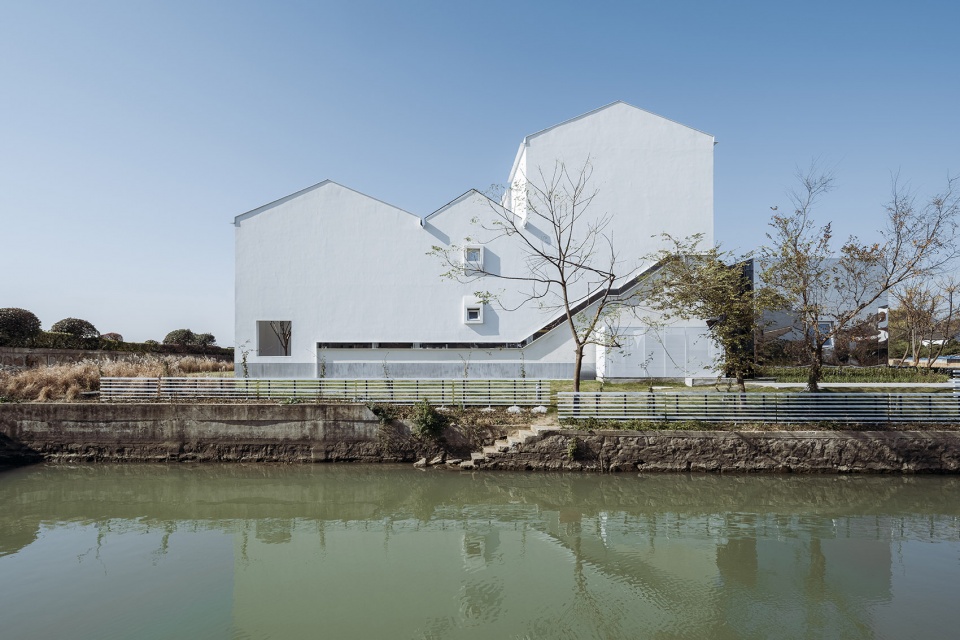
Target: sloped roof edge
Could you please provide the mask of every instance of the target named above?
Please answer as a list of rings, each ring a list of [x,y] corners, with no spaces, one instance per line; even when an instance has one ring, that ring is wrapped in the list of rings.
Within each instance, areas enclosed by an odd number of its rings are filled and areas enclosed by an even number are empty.
[[[423,220],[425,222],[451,208],[471,196],[478,195],[499,206],[501,205],[476,189],[471,189],[424,217]]]
[[[255,216],[264,211],[289,201],[298,197],[327,185],[332,184],[361,196],[380,203],[407,214],[419,220],[420,216],[409,212],[387,202],[341,184],[332,180],[327,179],[281,198],[234,217],[234,226],[239,226],[241,222]]]
[[[519,163],[521,155],[531,139],[555,129],[593,115],[599,112],[617,105],[624,105],[692,130],[696,132],[710,137],[715,138],[713,135],[659,114],[636,106],[622,100],[618,100],[582,114],[553,125],[524,137],[519,147],[509,175],[508,182],[512,183],[514,179]]]

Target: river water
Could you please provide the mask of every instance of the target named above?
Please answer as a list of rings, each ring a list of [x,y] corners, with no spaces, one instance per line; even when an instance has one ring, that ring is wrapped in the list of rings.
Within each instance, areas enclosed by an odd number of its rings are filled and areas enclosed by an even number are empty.
[[[28,467],[0,473],[0,637],[6,640],[33,638],[239,638],[519,638],[941,638],[960,634],[960,478],[942,477],[471,474],[388,466],[90,465]]]

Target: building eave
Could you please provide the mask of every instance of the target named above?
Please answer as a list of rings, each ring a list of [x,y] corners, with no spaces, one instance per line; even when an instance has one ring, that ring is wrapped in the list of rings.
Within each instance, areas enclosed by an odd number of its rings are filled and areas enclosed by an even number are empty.
[[[331,180],[327,179],[286,196],[239,215],[234,218],[234,226],[239,227],[242,222],[259,214],[308,193],[328,185],[334,185],[363,197],[380,203],[406,214],[419,221],[421,217],[382,200],[369,195]]]

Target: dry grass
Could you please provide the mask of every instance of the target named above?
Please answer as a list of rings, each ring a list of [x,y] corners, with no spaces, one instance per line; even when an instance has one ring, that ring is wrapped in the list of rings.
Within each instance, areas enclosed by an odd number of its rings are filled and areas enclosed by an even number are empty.
[[[0,398],[22,401],[73,401],[81,399],[83,392],[98,391],[100,376],[131,377],[183,376],[196,373],[210,373],[232,371],[234,364],[207,357],[167,355],[163,356],[145,355],[125,360],[110,361],[84,360],[76,363],[39,367],[11,373],[0,372]]]

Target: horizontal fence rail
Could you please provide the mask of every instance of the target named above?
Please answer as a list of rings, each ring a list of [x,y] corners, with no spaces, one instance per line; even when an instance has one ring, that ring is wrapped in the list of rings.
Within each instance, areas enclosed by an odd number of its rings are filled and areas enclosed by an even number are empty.
[[[589,418],[621,420],[766,422],[783,423],[824,421],[854,423],[911,422],[955,422],[960,420],[960,396],[954,393],[934,394],[831,393],[821,394],[799,393],[700,394],[688,393],[581,393],[559,392],[558,397],[558,413],[560,418]]]
[[[439,405],[485,406],[492,405],[541,405],[549,402],[549,381],[521,379],[492,380],[470,379],[258,379],[179,377],[102,377],[100,381],[100,401],[162,400],[195,398],[252,399],[274,399],[331,400],[402,404],[414,404],[424,399]]]

